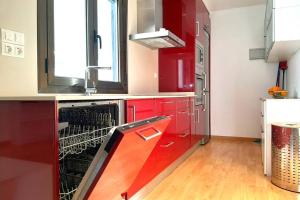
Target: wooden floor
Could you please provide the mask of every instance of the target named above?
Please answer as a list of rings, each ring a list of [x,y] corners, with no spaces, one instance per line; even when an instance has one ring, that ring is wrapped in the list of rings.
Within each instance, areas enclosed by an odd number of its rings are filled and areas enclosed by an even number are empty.
[[[291,200],[296,199],[300,200],[300,194],[289,192],[272,185],[269,179],[263,175],[263,170],[261,162],[261,150],[260,145],[249,141],[237,141],[221,139],[212,139],[210,143],[205,146],[201,146],[197,151],[182,164],[168,177],[155,188],[144,200]]]

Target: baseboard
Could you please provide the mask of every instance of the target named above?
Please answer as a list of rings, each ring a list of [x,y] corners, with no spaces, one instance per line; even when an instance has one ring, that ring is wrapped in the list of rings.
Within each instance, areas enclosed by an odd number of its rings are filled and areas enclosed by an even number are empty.
[[[162,172],[158,175],[151,181],[146,185],[138,192],[133,196],[129,199],[132,200],[140,200],[146,197],[149,193],[155,189],[155,187],[167,177],[181,164],[200,146],[200,142],[196,144],[189,150],[179,158],[175,161],[168,167]]]
[[[241,137],[225,136],[211,136],[211,139],[214,140],[224,140],[239,141],[243,141],[252,142],[261,138],[257,138]]]

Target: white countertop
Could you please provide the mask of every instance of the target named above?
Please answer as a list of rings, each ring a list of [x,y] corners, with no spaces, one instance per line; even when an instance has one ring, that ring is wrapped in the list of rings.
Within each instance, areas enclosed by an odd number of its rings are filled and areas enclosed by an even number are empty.
[[[82,94],[40,94],[33,96],[0,96],[0,101],[55,101],[53,100],[62,101],[83,100],[111,100],[122,99],[126,100],[133,99],[138,99],[159,98],[172,98],[189,97],[193,97],[196,95],[195,94],[191,92],[186,92],[188,93],[160,93],[148,95],[147,94],[143,95],[137,94],[139,95],[131,94],[97,94],[90,96],[86,96]]]
[[[278,98],[274,98],[268,97],[270,98],[260,98],[260,101],[299,101],[300,99],[292,98],[284,98],[280,99]]]

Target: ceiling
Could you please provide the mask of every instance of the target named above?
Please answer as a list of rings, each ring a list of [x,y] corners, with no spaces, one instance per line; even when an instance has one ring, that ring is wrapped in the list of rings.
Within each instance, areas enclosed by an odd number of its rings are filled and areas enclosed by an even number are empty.
[[[203,0],[207,7],[209,11],[223,10],[228,9],[236,8],[250,6],[262,4],[266,4],[266,1],[268,0]]]

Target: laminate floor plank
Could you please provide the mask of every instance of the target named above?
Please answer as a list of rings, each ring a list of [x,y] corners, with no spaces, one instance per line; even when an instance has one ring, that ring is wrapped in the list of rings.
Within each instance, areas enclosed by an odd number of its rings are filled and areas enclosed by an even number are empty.
[[[270,183],[270,178],[263,176],[263,168],[261,160],[261,145],[250,141],[242,141],[226,139],[212,139],[206,146],[201,146],[183,163],[169,176],[156,187],[144,200],[300,200],[300,194],[295,193],[283,190]]]

